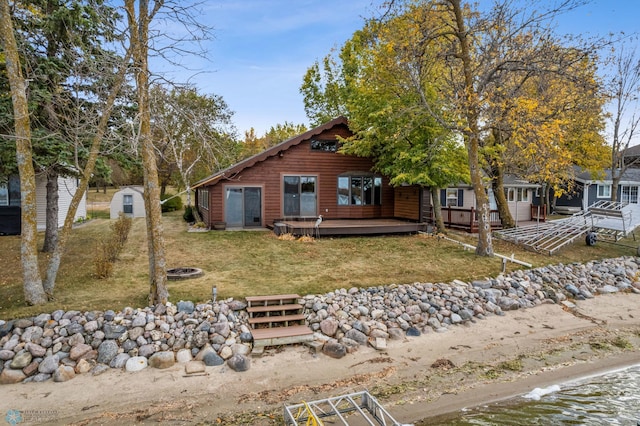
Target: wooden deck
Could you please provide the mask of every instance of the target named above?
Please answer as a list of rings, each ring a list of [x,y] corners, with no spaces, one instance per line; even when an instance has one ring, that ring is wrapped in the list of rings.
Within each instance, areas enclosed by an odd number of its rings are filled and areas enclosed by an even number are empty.
[[[332,219],[324,220],[317,229],[315,226],[315,218],[308,221],[300,220],[286,220],[278,221],[270,227],[278,235],[287,233],[297,236],[302,236],[306,235],[315,237],[336,236],[400,234],[415,233],[427,230],[427,224],[393,219],[348,219],[336,220]]]

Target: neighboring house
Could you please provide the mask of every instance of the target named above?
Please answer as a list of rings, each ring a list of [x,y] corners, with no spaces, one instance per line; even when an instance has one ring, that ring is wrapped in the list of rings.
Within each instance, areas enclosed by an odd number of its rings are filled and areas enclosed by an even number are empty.
[[[20,202],[20,183],[18,175],[10,175],[6,183],[0,183],[0,234],[15,235],[20,234],[21,215]],[[58,177],[58,227],[63,227],[71,201],[78,187],[78,180],[74,177]],[[36,182],[37,230],[42,231],[46,229],[46,177],[41,175],[36,175]],[[74,221],[80,220],[86,218],[87,213],[86,206],[86,194],[84,194],[78,207],[74,217]]]
[[[142,186],[128,186],[122,188],[113,195],[110,205],[110,219],[117,219],[122,211],[126,216],[135,218],[138,217],[145,217],[145,210]]]
[[[587,171],[582,171],[577,168],[575,178],[575,187],[571,194],[564,194],[556,200],[556,210],[572,212],[576,210],[585,210],[591,205],[598,201],[607,200],[611,199],[612,184],[611,173],[611,169],[606,169],[601,178],[595,178]],[[621,178],[617,191],[617,200],[626,204],[640,204],[639,200],[640,182],[640,169],[636,168],[628,168]]]
[[[346,118],[340,117],[305,133],[285,141],[196,183],[193,187],[196,191],[196,205],[205,223],[210,227],[224,221],[226,228],[241,228],[272,227],[277,221],[314,219],[321,215],[326,219],[369,219],[392,218],[418,222],[424,216],[429,204],[428,190],[414,186],[391,187],[388,178],[373,171],[372,159],[341,154],[337,152],[339,145],[337,136],[346,138],[352,135],[348,127]]]
[[[462,184],[440,190],[440,198],[445,226],[468,228],[475,232],[475,212],[477,205],[475,194],[472,185]],[[503,183],[508,205],[512,218],[517,222],[530,221],[537,217],[537,207],[540,198],[537,196],[540,186],[518,178],[512,175],[505,175]],[[493,191],[489,187],[488,191],[491,213],[491,223],[493,228],[501,227],[500,220]]]
[[[624,162],[630,167],[640,168],[640,145],[635,145],[627,148],[623,153]]]

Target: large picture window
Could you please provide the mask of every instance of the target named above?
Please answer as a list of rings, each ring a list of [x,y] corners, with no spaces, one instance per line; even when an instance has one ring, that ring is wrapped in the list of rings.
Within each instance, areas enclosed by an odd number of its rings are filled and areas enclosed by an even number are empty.
[[[317,176],[309,176],[289,175],[283,177],[283,191],[284,195],[283,204],[283,211],[285,216],[315,217],[317,214],[316,202],[317,190]]]
[[[382,187],[382,178],[377,176],[355,175],[351,176],[338,176],[338,205],[382,205],[381,197]]]

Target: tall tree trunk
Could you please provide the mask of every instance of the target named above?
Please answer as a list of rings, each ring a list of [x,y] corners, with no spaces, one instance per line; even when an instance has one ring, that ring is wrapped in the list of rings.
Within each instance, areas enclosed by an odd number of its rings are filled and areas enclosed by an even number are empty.
[[[72,227],[77,209],[87,189],[95,168],[96,161],[99,153],[101,143],[108,125],[111,113],[119,92],[125,80],[127,68],[131,55],[128,51],[114,81],[114,85],[110,92],[104,107],[103,112],[92,140],[86,165],[85,166],[77,189],[73,196],[66,215],[64,224],[58,235],[58,242],[48,264],[46,277],[44,285],[44,289],[49,299],[52,299],[57,275],[61,261]],[[99,191],[99,184],[95,187]]]
[[[492,168],[493,176],[491,183],[502,225],[502,227],[506,229],[515,227],[516,225],[515,221],[512,216],[509,208],[507,199],[505,195],[504,184],[504,176],[502,167],[498,164],[494,164]]]
[[[187,182],[186,195],[186,205],[191,207],[192,203],[191,188],[187,185],[189,184]]]
[[[46,196],[46,225],[45,236],[42,251],[45,252],[53,252],[57,243],[58,233],[59,202],[58,173],[54,170],[47,171]]]
[[[154,145],[153,147],[150,120],[148,67],[148,32],[149,22],[164,2],[154,2],[154,10],[149,13],[149,0],[138,0],[139,14],[136,20],[134,0],[125,0],[125,8],[128,16],[131,45],[136,73],[136,79],[138,103],[140,122],[139,137],[142,154],[144,182],[144,199],[146,211],[146,216],[149,258],[149,276],[150,282],[149,305],[167,304],[168,298],[165,251],[163,234],[158,173]]]
[[[547,216],[551,214],[553,210],[551,205],[550,192],[550,185],[543,183],[543,203],[545,207]]]
[[[432,204],[434,211],[434,216],[436,228],[438,233],[442,233],[446,234],[447,232],[443,220],[442,215],[441,204],[440,199],[439,188],[434,186],[430,186],[430,192],[432,200]]]
[[[621,177],[621,173],[616,173],[616,171],[612,169],[612,177],[611,194],[610,199],[613,203],[614,202],[618,201],[617,196],[618,188],[620,183]],[[583,198],[584,197],[588,196],[588,194],[583,194]]]
[[[6,70],[9,80],[12,99],[16,141],[16,157],[20,179],[21,195],[21,259],[23,274],[23,285],[25,300],[30,305],[45,303],[47,299],[43,287],[38,263],[37,238],[36,184],[32,158],[30,123],[25,82],[22,74],[8,1],[0,1],[0,37],[3,43],[6,66]]]
[[[504,188],[504,170],[502,164],[502,160],[496,152],[501,151],[489,149],[489,153],[485,153],[485,158],[490,167],[491,184],[499,215],[501,221],[502,227],[506,229],[515,227],[517,225],[512,216],[509,207]],[[493,128],[492,131],[494,143],[499,146],[503,146],[504,142],[503,133],[497,128]]]
[[[476,254],[480,256],[493,256],[493,251],[490,222],[490,208],[487,195],[482,180],[482,176],[479,159],[479,150],[480,140],[478,96],[474,89],[473,72],[468,33],[465,24],[460,0],[449,0],[455,14],[456,26],[456,36],[460,44],[460,55],[464,76],[464,93],[466,108],[465,117],[468,130],[465,133],[465,142],[468,153],[468,160],[471,180],[475,194],[479,228]]]

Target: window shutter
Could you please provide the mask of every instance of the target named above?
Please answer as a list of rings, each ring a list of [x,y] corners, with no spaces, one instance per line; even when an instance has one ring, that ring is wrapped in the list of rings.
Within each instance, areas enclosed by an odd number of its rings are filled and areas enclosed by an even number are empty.
[[[464,206],[464,190],[462,189],[458,189],[458,195],[457,206],[460,207]]]
[[[447,205],[446,200],[446,189],[441,189],[440,194],[440,202],[443,207]]]

